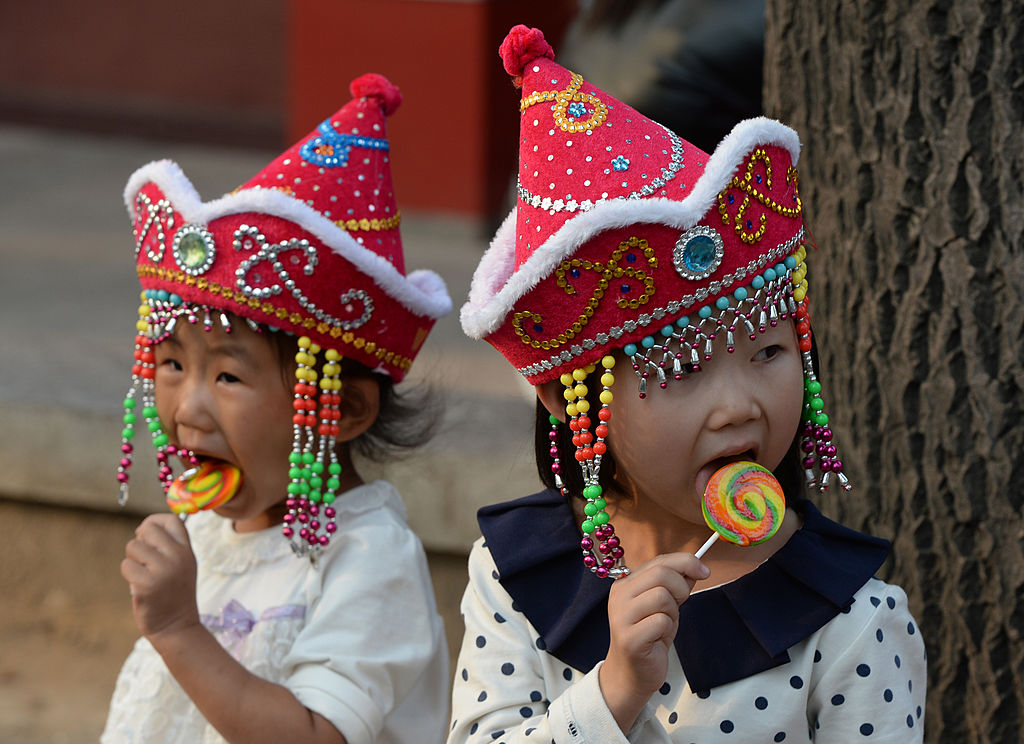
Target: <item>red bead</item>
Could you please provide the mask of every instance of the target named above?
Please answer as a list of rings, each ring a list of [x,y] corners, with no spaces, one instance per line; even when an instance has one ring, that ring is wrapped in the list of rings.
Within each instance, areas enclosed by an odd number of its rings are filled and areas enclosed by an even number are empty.
[[[145,367],[141,369],[139,375],[146,379],[153,379],[155,376],[155,370],[150,367]]]
[[[611,413],[610,408],[606,407],[602,407],[598,412],[598,418],[603,422],[609,421],[611,417]]]
[[[317,419],[315,415],[307,414],[304,418],[304,425],[311,428],[317,425]]]
[[[603,441],[599,441],[593,445],[593,450],[595,454],[600,455],[604,455],[607,450],[607,445]]]
[[[577,447],[581,446],[581,443],[580,434],[574,434],[572,437],[572,444]]]
[[[141,365],[136,364],[132,366],[132,370],[131,371],[133,376],[139,376],[141,373],[142,369]]]
[[[606,424],[602,423],[597,426],[595,430],[595,433],[597,437],[602,439],[607,437],[609,430]]]
[[[326,424],[322,424],[318,426],[318,433],[324,436],[328,436],[330,432],[330,426]]]
[[[293,402],[293,408],[296,410],[305,410],[305,401],[300,398],[296,398]]]
[[[812,347],[812,343],[810,338],[802,338],[799,342],[799,347],[802,352],[809,352]]]
[[[580,442],[584,445],[589,445],[593,443],[593,434],[588,431],[583,431],[578,435]]]
[[[591,421],[589,417],[584,415],[585,416],[580,416],[578,420],[580,429],[581,431],[589,429],[591,425]]]
[[[304,425],[305,420],[305,416],[300,413],[294,415],[292,420],[293,424],[301,426]]]
[[[580,430],[579,420],[576,418],[574,418],[569,420],[569,427],[572,431],[577,432]]]
[[[800,320],[796,326],[798,334],[803,335],[807,333],[810,329],[810,325],[808,321],[804,320]]]
[[[578,450],[574,453],[576,461],[582,462],[586,459],[587,459],[584,455],[582,450]]]
[[[594,455],[594,450],[590,447],[584,447],[581,451],[584,460],[588,460],[593,459]]]
[[[336,437],[340,435],[340,426],[334,425],[330,425],[330,435]]]

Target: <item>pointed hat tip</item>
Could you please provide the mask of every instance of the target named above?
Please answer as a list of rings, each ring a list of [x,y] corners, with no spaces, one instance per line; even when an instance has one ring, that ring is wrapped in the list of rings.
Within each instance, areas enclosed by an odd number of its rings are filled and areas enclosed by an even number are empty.
[[[350,92],[353,98],[375,98],[381,108],[384,115],[389,116],[399,107],[402,101],[402,96],[398,87],[393,84],[384,76],[376,73],[367,73],[353,80],[350,85]]]
[[[536,28],[531,28],[520,24],[511,29],[499,48],[499,54],[503,61],[505,72],[514,77],[521,77],[527,64],[540,57],[554,59],[554,51],[544,37],[543,32]]]

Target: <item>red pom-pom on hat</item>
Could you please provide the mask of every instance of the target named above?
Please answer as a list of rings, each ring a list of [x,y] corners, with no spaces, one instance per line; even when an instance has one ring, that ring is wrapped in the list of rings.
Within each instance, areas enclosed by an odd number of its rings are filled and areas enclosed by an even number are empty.
[[[541,30],[520,24],[511,29],[499,48],[499,54],[503,61],[503,65],[506,72],[513,77],[521,78],[526,65],[541,56],[554,60],[554,51],[550,45],[545,39]]]
[[[355,98],[372,98],[377,100],[385,116],[390,116],[400,105],[402,101],[402,96],[398,87],[393,84],[384,76],[376,73],[369,73],[361,76],[352,81],[350,85],[350,93]]]

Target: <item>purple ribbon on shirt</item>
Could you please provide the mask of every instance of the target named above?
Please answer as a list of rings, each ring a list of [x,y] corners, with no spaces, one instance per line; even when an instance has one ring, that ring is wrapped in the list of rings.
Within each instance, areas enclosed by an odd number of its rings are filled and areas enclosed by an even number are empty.
[[[200,618],[203,625],[218,637],[222,644],[234,654],[243,640],[250,634],[257,623],[272,620],[304,619],[306,610],[305,606],[296,604],[283,605],[269,608],[263,611],[258,618],[238,601],[232,598],[221,610],[219,614],[202,614]]]

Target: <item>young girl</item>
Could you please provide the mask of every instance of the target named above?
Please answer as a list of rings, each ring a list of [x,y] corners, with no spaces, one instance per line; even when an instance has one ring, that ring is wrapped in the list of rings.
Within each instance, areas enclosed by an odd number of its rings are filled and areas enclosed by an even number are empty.
[[[120,569],[132,593],[134,617],[142,634],[119,676],[102,742],[417,742],[441,738],[446,720],[447,652],[421,543],[407,525],[401,497],[386,481],[364,483],[352,465],[352,447],[371,453],[409,444],[418,428],[402,418],[410,408],[394,393],[435,321],[451,308],[443,282],[432,271],[405,273],[383,124],[401,101],[398,89],[376,74],[352,82],[353,100],[234,193],[204,204],[179,168],[168,160],[147,165],[132,176],[124,194],[135,231],[137,268],[143,289],[132,388],[126,400],[119,482],[125,499],[138,429],[149,428],[171,507],[189,516],[184,523],[174,514],[151,515],[137,530]],[[171,470],[179,458],[189,469],[176,480]]]
[[[523,87],[518,202],[477,270],[461,320],[467,334],[490,341],[536,388],[539,401],[537,456],[548,491],[480,511],[482,538],[473,547],[463,605],[466,633],[456,672],[450,742],[672,742],[921,741],[925,687],[924,647],[902,591],[873,577],[890,546],[827,520],[804,496],[804,488],[849,487],[833,443],[813,366],[801,202],[797,190],[798,138],[793,131],[767,118],[741,122],[709,156],[558,65],[539,30],[513,28],[500,50],[506,69]],[[702,494],[716,469],[738,461],[753,461],[776,473],[790,504],[775,536],[751,548],[718,540],[700,561],[694,554],[711,533],[701,513]]]

